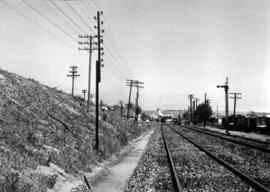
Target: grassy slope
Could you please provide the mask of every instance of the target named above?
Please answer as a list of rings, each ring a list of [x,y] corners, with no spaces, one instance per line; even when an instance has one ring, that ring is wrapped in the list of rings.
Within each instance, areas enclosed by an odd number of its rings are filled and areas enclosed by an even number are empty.
[[[57,176],[53,176],[49,177],[41,174],[32,173],[26,170],[36,170],[39,165],[47,166],[51,162],[62,168],[69,173],[76,174],[82,171],[91,171],[91,167],[98,161],[109,156],[113,153],[118,151],[122,145],[126,144],[128,140],[137,136],[141,133],[142,129],[124,120],[115,113],[111,112],[102,116],[100,132],[100,154],[95,154],[93,150],[95,133],[94,126],[94,112],[86,113],[85,109],[86,103],[78,98],[76,99],[65,93],[41,84],[36,81],[13,74],[0,69],[0,174],[0,191],[22,191],[30,186],[31,191],[46,191],[47,188],[52,188]]]

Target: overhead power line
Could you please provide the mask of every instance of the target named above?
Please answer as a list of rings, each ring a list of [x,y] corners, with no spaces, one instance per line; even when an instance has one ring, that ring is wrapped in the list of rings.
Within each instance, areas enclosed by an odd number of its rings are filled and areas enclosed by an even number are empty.
[[[53,5],[56,9],[62,13],[73,25],[77,27],[77,29],[78,29],[85,34],[89,34],[77,24],[65,11],[54,2],[52,1],[48,1],[49,3]]]
[[[31,9],[40,16],[42,17],[50,23],[55,27],[65,34],[67,36],[74,41],[76,41],[76,39],[65,31],[65,30],[58,25],[52,20],[48,17],[40,12],[35,8],[24,0],[22,0],[25,5]]]
[[[91,25],[87,23],[83,18],[76,10],[76,9],[71,6],[68,1],[65,1],[68,7],[76,14],[78,18],[80,18],[83,23],[91,30],[91,33],[94,33],[93,29],[89,26]]]
[[[22,16],[27,20],[35,25],[41,29],[46,32],[60,42],[64,44],[71,49],[73,49],[73,47],[66,42],[62,40],[57,36],[53,33],[48,30],[37,22],[32,19],[24,14],[18,9],[4,1],[0,1],[1,2],[3,3],[11,9],[15,11],[17,13]],[[67,36],[70,38],[71,38],[71,36]]]

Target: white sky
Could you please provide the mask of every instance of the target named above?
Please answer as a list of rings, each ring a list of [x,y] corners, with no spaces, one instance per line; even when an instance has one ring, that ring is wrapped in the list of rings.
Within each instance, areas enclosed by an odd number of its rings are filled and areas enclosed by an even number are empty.
[[[193,94],[202,101],[206,91],[214,109],[218,105],[221,111],[224,107],[224,90],[215,88],[217,84],[223,84],[227,75],[229,78],[230,92],[242,92],[242,99],[238,101],[237,108],[242,111],[261,111],[270,112],[270,66],[270,1],[266,0],[147,0],[101,0],[96,3],[92,0],[76,0],[68,1],[52,0],[53,4],[48,0],[8,0],[0,1],[0,43],[0,68],[25,76],[33,78],[47,85],[61,89],[67,92],[71,92],[71,79],[66,77],[69,65],[77,65],[81,76],[75,80],[75,94],[81,94],[81,90],[87,88],[88,53],[78,51],[78,35],[87,32],[92,33],[94,23],[93,18],[97,10],[97,3],[104,12],[105,46],[105,66],[102,70],[101,97],[106,103],[114,104],[121,100],[128,101],[128,89],[125,85],[125,79],[137,79],[145,83],[145,87],[140,93],[140,103],[144,109],[154,109],[158,107],[162,109],[184,109],[189,104],[187,94]],[[81,29],[79,29],[56,8],[54,4],[66,13]],[[28,6],[32,7],[45,16],[41,16]],[[71,5],[80,17],[68,6]],[[94,81],[92,81],[92,93],[94,90]],[[234,103],[230,100],[230,110]],[[136,99],[134,91],[132,100]],[[96,55],[94,52],[93,67]],[[6,3],[13,7],[9,7]]]

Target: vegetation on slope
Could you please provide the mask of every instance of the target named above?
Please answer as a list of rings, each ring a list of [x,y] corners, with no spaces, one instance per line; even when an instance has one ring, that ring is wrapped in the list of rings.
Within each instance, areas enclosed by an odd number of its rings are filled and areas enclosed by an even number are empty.
[[[44,174],[35,172],[39,165],[48,166],[52,163],[64,169],[67,173],[76,174],[83,172],[91,172],[91,168],[100,160],[108,157],[119,150],[121,146],[127,144],[128,140],[137,136],[143,131],[143,128],[125,120],[114,112],[107,113],[105,118],[101,118],[100,139],[100,151],[97,155],[94,151],[95,138],[94,119],[93,107],[91,112],[86,112],[86,103],[81,99],[65,93],[54,88],[50,88],[31,79],[27,79],[0,69],[0,175],[0,188],[2,192],[9,191],[47,191],[48,188],[53,188],[57,175],[52,175],[48,176]]]

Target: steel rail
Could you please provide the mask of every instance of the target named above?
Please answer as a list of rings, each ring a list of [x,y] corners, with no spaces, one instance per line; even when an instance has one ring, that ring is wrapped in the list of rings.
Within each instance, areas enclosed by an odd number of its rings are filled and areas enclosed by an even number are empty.
[[[259,183],[253,179],[246,175],[242,172],[229,164],[223,160],[213,154],[196,143],[173,128],[171,126],[167,125],[170,128],[176,133],[198,148],[199,149],[204,152],[210,157],[217,162],[225,167],[236,175],[238,176],[246,182],[252,186],[252,187],[260,192],[270,192],[270,189],[269,189],[265,186]]]
[[[167,143],[163,130],[163,124],[161,124],[161,130],[164,143],[166,152],[168,159],[170,167],[172,178],[174,190],[177,192],[183,192],[183,186],[181,184],[177,174],[173,160],[168,146]]]
[[[184,127],[187,129],[195,131],[201,133],[208,135],[209,135],[220,138],[221,139],[229,141],[243,146],[255,149],[261,151],[265,153],[270,153],[270,149],[265,148],[257,146],[247,143],[246,143],[239,141],[228,138],[227,138],[224,136],[217,135],[209,132],[204,132],[206,131],[199,130],[195,128],[189,127]]]
[[[257,140],[255,139],[243,137],[235,135],[229,135],[224,133],[218,132],[212,130],[206,129],[200,128],[202,127],[194,126],[195,125],[191,126],[194,128],[194,127],[201,130],[209,132],[214,133],[221,135],[232,137],[238,138],[241,139],[252,142],[256,142],[261,144],[270,145],[270,142]]]

